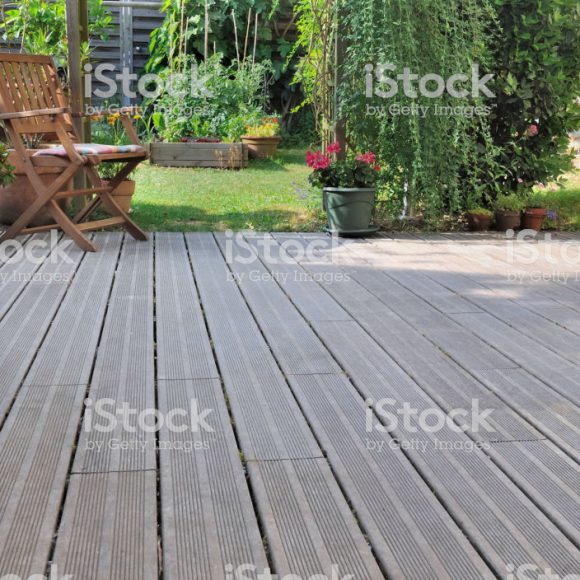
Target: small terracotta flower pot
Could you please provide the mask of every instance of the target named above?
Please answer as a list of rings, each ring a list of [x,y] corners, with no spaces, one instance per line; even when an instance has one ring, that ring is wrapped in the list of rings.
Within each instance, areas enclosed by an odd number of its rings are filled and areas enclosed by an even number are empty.
[[[276,154],[278,146],[281,141],[280,136],[268,137],[263,137],[243,136],[241,142],[248,146],[249,156],[254,159],[265,159],[273,156]]]
[[[468,227],[469,231],[475,232],[480,231],[486,231],[490,229],[491,225],[492,217],[491,215],[472,213],[467,213],[466,218],[467,216]]]
[[[501,211],[496,211],[495,217],[496,219],[496,230],[501,231],[515,230],[520,228],[521,224],[521,212]]]
[[[542,229],[543,223],[547,214],[547,210],[542,208],[527,208],[523,214],[522,219],[522,229],[529,229],[539,231]]]
[[[111,194],[113,198],[120,207],[125,213],[129,213],[131,206],[132,202],[132,198],[135,192],[136,186],[135,181],[131,180],[124,180]]]

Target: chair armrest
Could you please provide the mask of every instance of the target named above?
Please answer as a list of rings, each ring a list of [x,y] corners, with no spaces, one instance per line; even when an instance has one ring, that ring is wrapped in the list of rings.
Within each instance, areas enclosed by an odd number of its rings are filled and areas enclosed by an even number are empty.
[[[24,119],[27,118],[41,116],[52,116],[60,114],[65,114],[70,113],[70,108],[66,107],[61,108],[42,109],[26,111],[9,113],[4,113],[0,114],[0,120]]]

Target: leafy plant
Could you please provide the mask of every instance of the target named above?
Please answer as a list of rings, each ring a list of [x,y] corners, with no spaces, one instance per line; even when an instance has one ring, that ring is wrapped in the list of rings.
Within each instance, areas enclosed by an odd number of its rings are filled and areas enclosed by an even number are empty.
[[[546,209],[547,205],[547,200],[546,195],[541,193],[532,191],[526,196],[525,203],[525,207],[531,209]]]
[[[328,148],[326,153],[318,150],[307,152],[307,164],[313,171],[309,177],[310,183],[317,187],[364,188],[372,188],[376,186],[380,177],[380,167],[376,162],[376,157],[374,153],[370,152],[354,156],[350,156],[344,160],[337,159],[337,155],[341,153],[341,149],[339,143],[333,143]]]
[[[96,115],[92,117],[92,137],[94,142],[105,145],[127,145],[131,143],[126,133],[121,120],[121,113],[115,112],[110,114]],[[115,177],[125,164],[113,162],[111,163],[103,163],[99,168],[99,173],[103,179],[109,180]],[[136,113],[133,116],[135,120],[140,120],[140,114]],[[125,179],[131,179],[131,174]]]
[[[0,186],[6,186],[13,182],[15,178],[14,174],[15,168],[8,163],[8,158],[9,154],[8,149],[6,145],[0,142]]]
[[[17,43],[22,51],[32,54],[39,54],[52,56],[59,67],[66,70],[68,66],[68,41],[66,25],[66,0],[23,0],[18,3],[17,8],[6,10],[0,23],[0,36],[6,42]],[[109,10],[103,6],[103,0],[89,0],[89,34],[91,38],[99,38],[103,40],[107,38],[107,31],[112,23],[112,16]],[[81,48],[83,61],[87,61],[92,49],[90,43],[83,43]]]
[[[493,215],[493,212],[486,208],[481,207],[477,207],[467,211],[466,213],[471,215],[478,216],[489,217],[490,219]]]
[[[496,211],[503,212],[519,212],[523,210],[525,206],[524,200],[518,195],[514,193],[509,194],[502,194],[498,196],[495,202],[494,206]]]
[[[491,130],[494,143],[501,151],[501,162],[507,168],[500,187],[514,191],[523,186],[528,188],[538,182],[547,183],[571,168],[571,156],[568,151],[568,134],[580,127],[580,108],[576,99],[580,93],[580,15],[577,0],[496,0],[495,5],[502,33],[492,38],[492,47],[497,69],[495,88],[497,107],[492,111]]]
[[[221,61],[221,55],[214,55],[203,68],[202,79],[203,89],[192,93],[189,77],[178,77],[166,85],[167,89],[155,100],[146,104],[152,111],[153,122],[159,136],[166,141],[178,141],[184,137],[217,137],[226,141],[238,141],[244,133],[248,123],[254,123],[264,116],[264,111],[267,105],[267,96],[264,89],[269,68],[267,63],[261,63],[251,66],[240,67],[236,64],[225,66]],[[168,70],[161,74],[162,79],[167,80],[172,73]]]
[[[251,137],[274,137],[280,134],[280,130],[279,119],[276,117],[266,117],[268,118],[263,118],[256,124],[246,126],[245,135]]]

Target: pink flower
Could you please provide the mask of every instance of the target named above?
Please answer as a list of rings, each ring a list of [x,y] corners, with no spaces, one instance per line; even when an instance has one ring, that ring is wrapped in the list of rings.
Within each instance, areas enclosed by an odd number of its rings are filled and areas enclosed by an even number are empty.
[[[341,152],[341,148],[339,143],[337,142],[329,145],[327,149],[328,154],[337,154]]]
[[[371,165],[375,165],[376,161],[376,156],[373,152],[369,152],[364,154],[360,154],[356,156],[356,160],[359,161],[363,162],[366,164]]]
[[[528,136],[532,137],[537,135],[538,133],[538,129],[537,125],[533,124],[532,124],[528,127],[527,132]]]
[[[307,155],[306,160],[308,167],[309,167],[315,170],[320,170],[327,169],[330,165],[331,162],[329,156],[324,154],[320,151],[307,151]]]

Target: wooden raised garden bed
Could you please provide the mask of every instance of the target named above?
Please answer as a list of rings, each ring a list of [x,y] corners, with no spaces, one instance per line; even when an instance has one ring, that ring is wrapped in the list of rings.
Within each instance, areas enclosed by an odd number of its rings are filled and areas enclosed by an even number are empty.
[[[190,142],[186,143],[150,143],[150,162],[156,165],[175,167],[199,167],[229,169],[240,169],[248,167],[249,161],[248,147],[240,143],[201,143]]]

